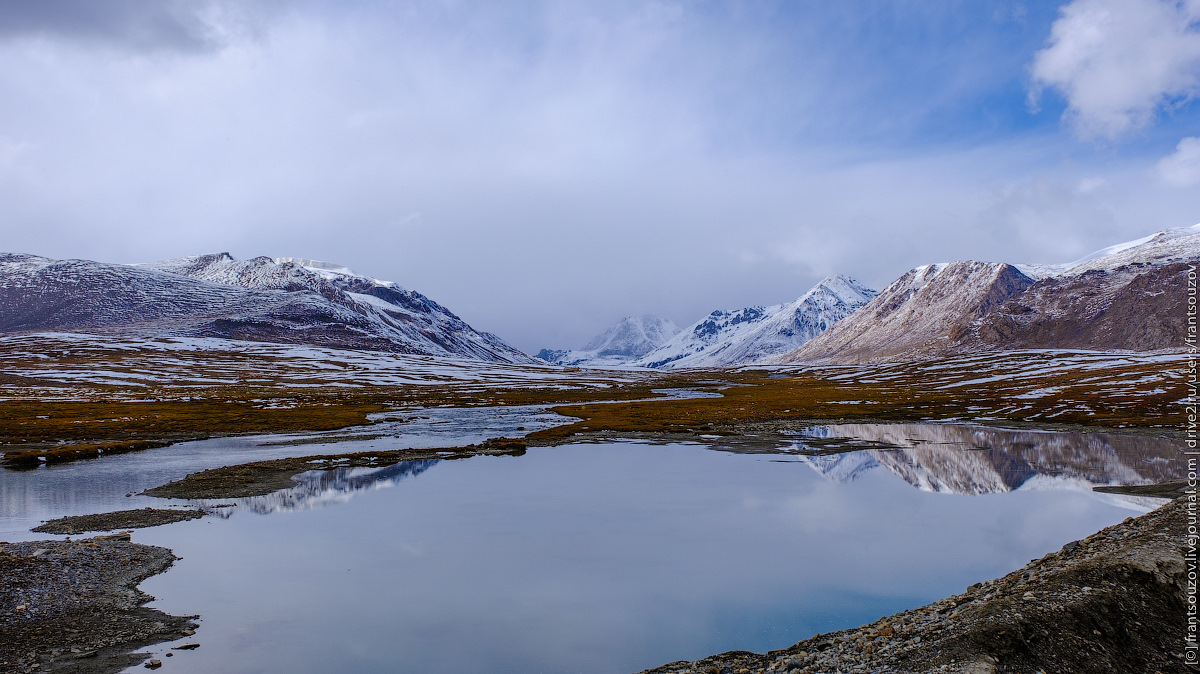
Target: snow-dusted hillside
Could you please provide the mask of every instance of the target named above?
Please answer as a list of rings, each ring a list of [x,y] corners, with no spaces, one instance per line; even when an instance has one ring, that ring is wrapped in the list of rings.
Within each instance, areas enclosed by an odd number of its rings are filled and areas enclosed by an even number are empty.
[[[564,366],[615,367],[626,365],[657,348],[679,332],[679,328],[671,320],[648,315],[625,318],[617,324],[591,340],[579,350],[556,350],[544,349],[538,353],[537,357],[550,363]]]
[[[825,279],[793,302],[765,307],[752,307],[731,311],[716,311],[681,332],[668,342],[634,362],[634,365],[653,368],[720,367],[755,363],[787,353],[823,332],[868,302],[877,293],[847,276],[835,275]]]
[[[391,283],[359,276],[342,267],[304,260],[260,258],[242,261],[224,253],[138,265],[115,265],[82,260],[56,260],[28,255],[0,254],[0,332],[70,331],[137,336],[191,336],[302,344],[469,358],[498,362],[528,363],[534,360],[490,334],[477,332],[448,310],[424,296]]]
[[[836,356],[841,363],[891,359],[898,355],[915,356],[938,353],[952,337],[992,307],[1023,291],[1035,282],[1009,264],[965,261],[921,266],[906,273],[882,291],[860,310],[787,356],[786,361],[814,360]]]
[[[1101,249],[1072,262],[1046,265],[1032,264],[1015,264],[1024,273],[1036,279],[1078,275],[1095,270],[1112,270],[1132,264],[1152,265],[1157,266],[1195,259],[1200,250],[1200,223],[1190,227],[1169,229],[1134,240],[1117,244]]]
[[[1187,265],[1200,259],[1200,229],[1199,225],[1162,232],[1107,248],[1071,263],[1052,265],[1020,265],[967,261],[918,267],[906,273],[859,312],[783,358],[779,362],[849,363],[915,359],[985,350],[1056,348],[1143,351],[1177,348],[1182,344]]]

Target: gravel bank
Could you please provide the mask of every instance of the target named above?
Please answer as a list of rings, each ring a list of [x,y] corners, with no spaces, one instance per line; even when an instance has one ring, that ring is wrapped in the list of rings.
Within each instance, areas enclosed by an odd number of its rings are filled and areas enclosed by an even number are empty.
[[[1177,499],[1155,511],[1104,530],[1046,556],[1005,577],[973,586],[964,593],[854,629],[812,637],[789,648],[761,655],[745,652],[731,652],[692,662],[679,661],[649,671],[645,674],[858,673],[959,672],[973,674],[1000,672],[1057,674],[1062,673],[1167,673],[1199,671],[1183,663],[1185,611],[1185,571],[1183,545],[1186,522],[1185,499]]]
[[[115,672],[142,661],[146,656],[130,652],[140,647],[189,635],[197,626],[190,620],[141,606],[153,598],[137,589],[137,583],[170,567],[176,559],[169,549],[131,543],[127,533],[70,541],[41,541],[0,544],[0,672],[70,671],[91,674]]]
[[[88,532],[143,528],[156,526],[203,517],[205,512],[194,509],[177,509],[173,510],[145,508],[143,509],[118,511],[79,516],[68,516],[49,521],[31,530],[37,533],[44,533],[73,535]]]

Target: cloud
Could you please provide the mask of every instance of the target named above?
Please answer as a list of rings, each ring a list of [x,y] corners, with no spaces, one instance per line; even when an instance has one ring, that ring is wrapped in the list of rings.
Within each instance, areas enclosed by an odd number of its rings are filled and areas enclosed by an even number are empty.
[[[1076,0],[1062,7],[1059,19],[1053,24],[1048,46],[1037,53],[1031,67],[1032,83],[1030,98],[1034,105],[1045,88],[1058,89],[1068,99],[1064,119],[1080,137],[1116,139],[1150,123],[1160,109],[1177,106],[1200,94],[1200,1],[1175,2],[1159,0]]]
[[[214,50],[226,43],[230,33],[245,23],[246,15],[232,4],[219,0],[155,0],[149,3],[138,0],[15,0],[0,3],[0,39],[46,38],[104,45],[139,51],[205,52]]]
[[[828,272],[844,272],[878,288],[917,263],[964,258],[1058,261],[1162,227],[1195,223],[1200,191],[1171,188],[1152,168],[1164,149],[1121,156],[1067,139],[1052,118],[1031,120],[1024,105],[1025,67],[1056,16],[1031,5],[1028,30],[1011,21],[997,27],[990,11],[917,3],[865,12],[846,3],[684,3],[676,7],[631,0],[484,2],[342,0],[149,2],[111,0],[93,25],[64,11],[76,5],[54,0],[44,12],[0,2],[0,236],[5,250],[113,261],[143,261],[205,252],[325,258],[424,292],[474,324],[527,349],[581,344],[626,314],[656,313],[686,325],[713,309],[790,301]],[[1159,124],[1172,141],[1197,134],[1180,115]],[[978,119],[1002,106],[1024,126]],[[998,189],[1034,180],[1052,187]]]
[[[1178,187],[1185,187],[1200,184],[1200,137],[1188,137],[1180,140],[1174,153],[1165,157],[1158,162],[1157,168],[1162,179],[1169,184]]]
[[[1115,244],[1123,236],[1115,220],[1113,204],[1119,197],[1108,180],[1094,177],[1076,178],[1068,176],[1040,176],[992,187],[979,217],[981,227],[989,232],[998,249],[1003,250],[1006,242],[1015,240],[1024,244],[1026,258],[998,257],[992,261],[1054,263],[1069,260],[1102,246],[1105,240]]]

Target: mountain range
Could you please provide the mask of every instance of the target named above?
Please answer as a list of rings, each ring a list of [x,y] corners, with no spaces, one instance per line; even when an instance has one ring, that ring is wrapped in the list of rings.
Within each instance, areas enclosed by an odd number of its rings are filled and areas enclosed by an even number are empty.
[[[788,353],[814,338],[864,305],[877,293],[846,276],[834,275],[824,279],[803,295],[792,302],[769,306],[756,306],[730,311],[716,311],[678,333],[670,340],[632,363],[636,366],[665,369],[695,367],[726,367],[759,362]]]
[[[138,265],[109,264],[84,260],[57,260],[24,254],[0,254],[0,333],[83,332],[103,335],[212,337],[467,358],[506,363],[533,363],[538,362],[489,333],[477,331],[447,309],[423,295],[392,283],[358,275],[341,266],[306,259],[261,257],[239,261],[226,252]]]
[[[542,350],[536,360],[489,333],[477,331],[446,308],[419,293],[389,282],[358,275],[339,265],[299,258],[235,259],[226,252],[136,265],[53,259],[23,254],[0,254],[0,334],[69,332],[136,337],[207,337],[461,358],[515,364],[549,363],[587,367],[714,368],[752,364],[900,362],[971,353],[1017,349],[1075,349],[1143,352],[1181,348],[1184,342],[1188,276],[1200,260],[1200,225],[1161,232],[1103,249],[1074,262],[1049,266],[967,261],[916,266],[878,293],[843,275],[829,276],[792,303],[715,311],[682,330],[669,320],[648,316],[628,317],[577,350]]]
[[[836,275],[826,278],[793,302],[768,306],[754,306],[732,310],[717,310],[682,330],[668,320],[650,316],[626,318],[578,350],[542,350],[536,356],[553,364],[595,367],[641,367],[658,369],[724,367],[757,362],[789,353],[869,301],[876,293],[849,277]]]
[[[1188,266],[1200,261],[1200,225],[1164,231],[1130,242],[1109,247],[1074,262],[1058,265],[1023,265],[969,261],[920,266],[904,274],[854,314],[775,362],[788,363],[811,362],[837,364],[910,360],[991,350],[1036,348],[1149,351],[1183,347]]]

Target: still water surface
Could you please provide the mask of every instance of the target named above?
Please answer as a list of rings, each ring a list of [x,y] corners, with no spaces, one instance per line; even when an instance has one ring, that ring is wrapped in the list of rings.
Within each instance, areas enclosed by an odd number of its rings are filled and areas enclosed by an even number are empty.
[[[525,456],[403,462],[392,467],[305,472],[289,490],[262,497],[190,504],[209,508],[211,517],[135,532],[134,541],[171,547],[182,559],[172,569],[141,584],[164,612],[202,617],[196,636],[151,648],[171,672],[627,672],[733,649],[761,651],[783,647],[816,633],[851,627],[961,591],[972,583],[997,577],[1078,538],[1153,507],[1154,501],[1091,493],[1092,484],[1133,484],[1178,478],[1180,448],[1171,440],[1090,434],[1029,432],[944,424],[861,424],[801,429],[769,453],[716,452],[711,445],[613,442],[530,449]],[[45,538],[27,527],[63,514],[163,504],[163,500],[124,495],[201,468],[277,455],[445,444],[447,433],[471,442],[521,426],[531,429],[554,420],[480,409],[465,427],[432,413],[420,424],[435,437],[361,441],[361,446],[277,445],[278,438],[211,441],[0,477],[0,539]],[[817,456],[802,453],[836,446],[840,438],[872,449]],[[200,649],[164,654],[182,643],[201,643]]]
[[[289,493],[244,500],[215,517],[139,532],[134,540],[171,547],[183,558],[172,570],[142,584],[165,612],[202,615],[202,627],[193,639],[203,646],[167,660],[172,672],[309,672],[626,672],[733,649],[761,651],[787,646],[814,633],[849,627],[960,591],[970,584],[1006,573],[1066,543],[1145,510],[1147,504],[1088,492],[1075,477],[1029,476],[1015,490],[1000,489],[980,450],[924,448],[933,458],[902,450],[875,450],[823,457],[725,453],[698,445],[619,442],[532,449],[525,456],[415,462],[386,469],[310,473]],[[928,483],[968,485],[963,494],[929,488]]]

